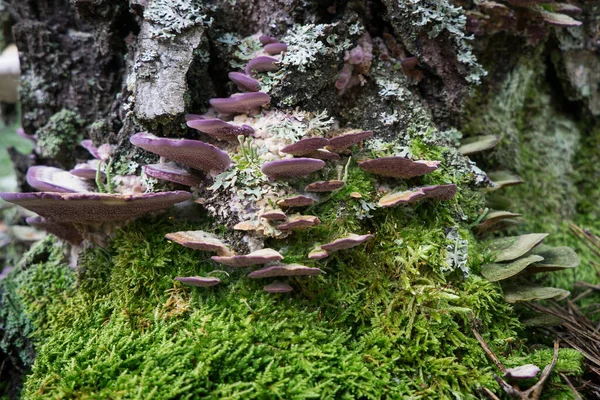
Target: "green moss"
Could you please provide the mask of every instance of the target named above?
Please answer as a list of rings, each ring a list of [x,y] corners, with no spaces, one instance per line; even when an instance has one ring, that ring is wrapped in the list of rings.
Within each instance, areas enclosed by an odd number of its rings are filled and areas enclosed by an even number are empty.
[[[76,112],[67,109],[63,109],[51,116],[47,123],[36,132],[39,153],[42,157],[55,159],[66,167],[71,166],[74,162],[74,158],[73,149],[80,143],[83,138],[83,126],[84,122]]]

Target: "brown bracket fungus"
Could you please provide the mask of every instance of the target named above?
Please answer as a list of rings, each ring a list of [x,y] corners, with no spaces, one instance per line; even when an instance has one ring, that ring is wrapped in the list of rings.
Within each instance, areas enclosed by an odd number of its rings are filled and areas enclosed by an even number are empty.
[[[406,179],[426,174],[437,169],[440,163],[439,161],[429,161],[423,160],[413,161],[408,158],[397,156],[390,156],[364,161],[359,163],[359,167],[368,172],[377,175],[389,177]]]
[[[235,94],[228,98],[212,98],[209,102],[219,113],[227,115],[230,114],[251,114],[257,111],[260,107],[269,103],[271,99],[268,94],[261,92],[250,92],[246,93],[241,93]]]
[[[344,150],[352,146],[352,145],[360,143],[360,142],[373,136],[373,131],[359,131],[340,135],[329,139],[329,143],[327,147],[329,150],[337,152]]]
[[[266,292],[273,293],[285,293],[290,292],[294,289],[291,286],[283,282],[277,281],[276,281],[272,283],[265,286],[264,286],[263,290]]]
[[[75,226],[69,223],[51,222],[39,216],[27,217],[26,222],[33,227],[44,230],[68,242],[73,245],[81,245],[84,239]]]
[[[142,132],[134,134],[130,139],[131,143],[148,151],[185,165],[189,167],[212,173],[219,173],[228,169],[231,164],[231,160],[227,153],[212,145],[201,141],[185,139],[179,139],[161,138],[147,132]]]
[[[320,181],[312,183],[306,186],[305,191],[310,192],[328,192],[337,190],[343,187],[346,183],[342,180],[330,180],[328,181]]]
[[[258,250],[245,255],[221,256],[211,256],[212,260],[225,265],[233,267],[245,267],[254,265],[265,264],[269,262],[280,261],[284,258],[280,253],[270,248]]]
[[[283,211],[279,210],[273,210],[269,211],[266,211],[260,214],[258,218],[263,218],[269,221],[283,221],[287,220],[287,216],[286,215]]]
[[[290,264],[288,265],[275,265],[262,268],[254,271],[249,274],[248,273],[248,277],[253,279],[262,278],[276,277],[289,276],[314,276],[318,275],[322,272],[320,268],[309,267],[298,264]]]
[[[243,73],[239,72],[230,72],[228,75],[229,79],[236,84],[237,88],[241,91],[258,92],[260,88],[260,83],[255,79]]]
[[[457,188],[455,184],[448,184],[446,185],[437,185],[418,188],[414,190],[390,194],[382,197],[377,204],[381,207],[391,207],[403,204],[408,204],[418,200],[431,199],[436,199],[444,201],[450,200],[456,194]]]
[[[297,230],[304,229],[316,226],[320,224],[319,218],[315,216],[305,215],[300,215],[298,216],[294,216],[289,218],[286,222],[281,224],[277,226],[277,229],[281,231]]]
[[[284,153],[289,154],[296,156],[303,156],[314,152],[324,147],[329,144],[329,140],[325,138],[321,137],[310,137],[308,138],[304,138],[295,143],[283,147],[280,151]]]
[[[280,68],[278,64],[279,60],[275,58],[267,56],[258,56],[248,62],[245,68],[246,75],[252,76],[252,72],[264,72],[275,71]]]

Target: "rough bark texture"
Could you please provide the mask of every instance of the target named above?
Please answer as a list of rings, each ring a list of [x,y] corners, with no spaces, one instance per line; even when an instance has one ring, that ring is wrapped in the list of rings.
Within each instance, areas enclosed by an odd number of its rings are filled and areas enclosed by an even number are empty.
[[[527,223],[512,232],[550,232],[556,234],[552,244],[566,242],[566,221],[573,221],[599,230],[598,196],[600,127],[600,7],[592,2],[574,2],[584,11],[576,17],[584,25],[570,28],[551,27],[531,10],[502,3],[502,7],[488,9],[469,0],[453,1],[374,0],[370,1],[264,0],[201,1],[197,0],[7,0],[2,3],[6,22],[10,21],[21,62],[21,119],[26,133],[38,135],[38,146],[32,156],[11,152],[22,191],[31,191],[24,179],[28,166],[43,164],[69,169],[88,156],[78,143],[89,137],[98,145],[109,143],[116,146],[113,168],[118,175],[140,173],[140,166],[158,158],[128,143],[134,133],[146,130],[158,136],[198,138],[198,133],[185,126],[184,114],[207,112],[212,97],[226,97],[237,91],[226,74],[245,60],[241,39],[258,32],[299,41],[298,46],[309,46],[313,41],[322,47],[307,61],[290,61],[280,75],[269,75],[270,106],[289,112],[327,112],[341,127],[376,131],[376,138],[418,155],[435,154],[471,180],[458,183],[465,196],[448,217],[454,226],[427,214],[409,214],[404,224],[387,230],[390,247],[410,244],[409,234],[391,237],[404,226],[416,235],[447,240],[455,226],[466,230],[483,212],[483,198],[474,192],[485,183],[477,180],[477,171],[454,150],[460,137],[495,134],[503,138],[497,149],[471,158],[484,170],[507,170],[526,178],[528,187],[508,189],[512,210],[526,215]],[[3,335],[2,361],[12,365],[12,372],[1,371],[7,393],[15,399],[23,376],[33,364],[34,372],[23,394],[31,399],[64,394],[52,370],[52,347],[43,349],[41,361],[34,361],[34,346],[44,346],[53,334],[42,331],[63,316],[40,316],[29,309],[29,315],[18,321],[2,315],[4,325],[13,327]],[[486,361],[476,343],[471,350],[457,346],[455,356],[470,366],[460,372],[470,384],[441,376],[459,373],[449,367],[421,388],[389,389],[407,376],[428,375],[428,370],[408,371],[396,359],[377,376],[377,391],[369,386],[330,392],[308,384],[295,392],[287,382],[280,396],[340,396],[449,395],[454,389],[470,399],[478,385],[495,385],[489,371],[474,373]],[[416,313],[429,321],[428,307],[435,308],[434,301],[417,304],[384,295],[371,286],[372,296],[389,300],[380,308],[367,304],[372,298],[366,296],[364,308],[374,307],[372,314],[357,310],[356,320],[385,318],[398,307],[414,316],[363,329],[336,324],[337,314],[324,312],[332,325],[362,337],[370,329],[390,338],[398,325],[409,326],[407,333],[396,334],[410,339]],[[81,259],[80,285],[86,294],[80,304],[68,303],[74,309],[88,310],[94,296],[108,296],[105,287],[117,287],[108,270],[90,268],[124,257],[117,244],[105,253],[89,249]],[[239,379],[234,375],[197,376],[188,384],[195,396],[244,398],[244,389],[260,398],[260,386],[277,385],[266,376],[270,367],[257,362],[252,368],[264,374],[249,387],[196,390],[205,381]],[[346,52],[356,47],[367,34],[373,41],[374,61],[353,71],[359,83],[341,93],[336,84],[344,67]],[[121,317],[136,335],[155,326],[133,300],[114,296],[117,312],[97,311],[106,324]],[[88,375],[70,395],[113,396],[131,386],[120,383],[91,383]],[[222,228],[235,226],[242,214],[226,214],[229,199],[208,199],[205,206]],[[357,299],[317,296],[305,291],[307,309],[319,314],[321,307],[343,308]],[[186,298],[179,287],[169,292],[167,319],[187,313]],[[37,263],[59,264],[58,255],[40,245],[41,261],[33,252],[20,264],[24,270]],[[362,354],[364,365],[379,365],[377,353],[391,344],[374,340]],[[138,288],[145,279],[150,282],[157,277],[142,275],[127,289],[143,298],[157,288]],[[36,294],[49,303],[71,296],[59,288]],[[236,251],[247,251],[251,247],[238,232],[228,237]],[[469,320],[454,309],[459,331],[470,336]],[[572,272],[550,280],[553,284],[567,288],[574,276]],[[310,24],[323,24],[322,33],[297,33]],[[57,272],[49,278],[72,283],[70,273]],[[136,234],[121,234],[119,242],[125,250]],[[400,59],[417,58],[418,66],[402,69]],[[416,272],[437,256],[431,255],[414,264]],[[72,356],[90,360],[97,356],[80,350]],[[174,398],[183,393],[158,390],[166,398]],[[161,349],[139,356],[160,359]],[[171,327],[163,335],[175,337],[183,332]],[[511,353],[507,338],[497,350]],[[468,233],[472,253],[480,244]],[[55,347],[71,339],[51,337]],[[202,200],[212,195],[204,188],[198,191]],[[340,201],[336,212],[343,214],[347,202]],[[5,286],[0,294],[15,293],[19,290]],[[393,271],[394,280],[402,281],[404,272]],[[196,358],[181,368],[196,369]],[[446,282],[432,278],[440,291]],[[507,317],[506,330],[517,329]],[[581,274],[594,280],[593,273],[586,269]],[[219,309],[201,302],[217,316]],[[460,297],[469,291],[456,285]],[[32,330],[42,330],[32,342]],[[503,335],[489,332],[490,340]],[[120,330],[114,340],[129,333]],[[386,229],[374,223],[369,229]],[[493,304],[503,303],[499,294]]]

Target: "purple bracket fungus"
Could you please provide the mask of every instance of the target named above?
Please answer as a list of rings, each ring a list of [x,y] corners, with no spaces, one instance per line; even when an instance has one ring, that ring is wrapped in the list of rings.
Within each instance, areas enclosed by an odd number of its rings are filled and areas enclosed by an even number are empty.
[[[524,365],[512,368],[507,368],[504,373],[504,378],[515,379],[530,379],[535,378],[540,371],[540,368],[533,364]]]
[[[202,231],[181,231],[167,234],[165,238],[186,247],[197,250],[212,252],[216,252],[220,256],[232,256],[233,254],[230,248],[214,234]]]
[[[14,267],[8,266],[2,269],[0,273],[0,280],[2,280],[10,273],[13,268]],[[266,288],[266,286],[264,287]],[[266,291],[266,289],[264,290]]]
[[[269,221],[283,221],[287,220],[287,216],[286,215],[283,211],[279,210],[269,210],[271,211],[266,211],[260,214],[259,217],[265,219]]]
[[[105,161],[109,159],[113,151],[113,147],[109,144],[104,144],[98,147],[93,144],[92,140],[87,139],[80,142],[80,145],[86,149],[94,158]]]
[[[100,160],[93,159],[95,160],[89,160],[85,163],[77,164],[73,170],[72,168],[69,172],[70,174],[80,178],[95,180],[99,168]],[[100,175],[103,177],[106,176],[104,172],[100,171]]]
[[[317,149],[317,150],[306,155],[308,157],[323,160],[332,160],[330,161],[340,160],[341,158],[339,154],[323,149]]]
[[[355,234],[351,234],[348,236],[343,238],[337,239],[330,243],[322,245],[321,249],[325,250],[328,252],[343,250],[355,247],[361,244],[374,236],[371,234],[359,235]]]
[[[230,72],[228,75],[229,79],[236,84],[238,90],[243,91],[254,92],[258,92],[260,88],[260,84],[259,81],[243,73],[239,72]]]
[[[320,224],[320,220],[316,216],[304,215],[297,216],[289,217],[288,221],[277,226],[277,229],[281,231],[297,230],[304,229],[316,226]]]
[[[27,217],[26,222],[31,226],[40,229],[42,229],[68,242],[73,245],[80,245],[84,239],[74,225],[67,223],[51,222],[39,216]]]
[[[90,139],[86,139],[81,141],[80,145],[88,151],[94,158],[99,159],[100,159],[100,155],[97,148]]]
[[[462,141],[460,146],[457,150],[463,155],[469,155],[491,149],[497,145],[500,142],[501,138],[500,136],[492,135],[486,135],[482,136],[477,136],[468,138]]]
[[[23,128],[17,128],[16,132],[18,136],[29,140],[35,143],[37,142],[37,137],[36,139],[35,135],[31,135],[27,134]]]
[[[0,198],[8,202],[16,204],[36,213],[52,222],[81,224],[124,221],[136,218],[149,213],[166,209],[173,205],[191,199],[191,193],[183,191],[172,191],[168,192],[125,195],[101,193],[55,193],[47,192],[25,193],[0,193]]]
[[[86,180],[73,175],[70,172],[57,168],[45,166],[33,166],[28,169],[26,177],[27,183],[32,187],[38,190],[50,192],[73,193],[73,192],[82,193],[91,191],[91,187]]]
[[[289,154],[296,156],[303,156],[309,154],[318,150],[324,147],[329,144],[329,140],[325,138],[321,137],[311,137],[307,138],[304,138],[295,143],[283,147],[280,151],[284,153]]]
[[[275,37],[263,35],[262,34],[259,38],[259,40],[263,46],[265,46],[271,43],[279,42],[277,41],[279,40]]]
[[[276,71],[281,67],[278,65],[279,59],[267,56],[259,56],[249,61],[245,68],[245,73],[251,77],[253,71],[257,72],[261,72]]]
[[[453,184],[448,184],[444,185],[436,185],[418,188],[414,190],[390,194],[385,196],[380,199],[378,205],[381,207],[390,207],[402,204],[408,204],[418,200],[429,199],[437,199],[443,201],[450,200],[456,194],[457,186]]]
[[[269,248],[258,250],[245,255],[221,256],[211,256],[212,260],[225,265],[233,267],[245,267],[255,265],[264,264],[271,262],[281,261],[284,257],[278,252]]]
[[[338,152],[348,148],[355,144],[357,144],[364,140],[369,138],[373,136],[373,131],[358,131],[360,132],[355,132],[343,134],[329,139],[329,144],[327,148],[332,151]]]
[[[306,186],[305,191],[310,192],[328,192],[337,190],[343,187],[346,183],[342,180],[330,180],[328,181],[320,181],[312,183]]]
[[[330,255],[327,251],[320,248],[314,248],[308,255],[308,259],[318,260],[326,258]]]
[[[277,205],[284,207],[306,207],[315,204],[316,200],[311,197],[306,196],[302,195],[295,195],[297,196],[290,197],[277,201]]]
[[[214,277],[205,277],[194,276],[190,277],[176,277],[173,279],[187,285],[198,287],[209,287],[217,285],[222,281],[218,278]]]
[[[194,119],[186,122],[187,126],[202,132],[218,140],[224,141],[237,142],[239,134],[240,135],[247,137],[251,135],[255,132],[251,126],[247,125],[242,125],[240,126],[228,123],[216,118],[204,118],[200,119]]]
[[[248,277],[253,279],[274,277],[291,276],[314,276],[318,275],[322,272],[320,268],[308,267],[303,265],[297,264],[290,264],[288,265],[275,265],[262,268],[254,271],[249,274],[248,273]]]
[[[285,178],[304,177],[323,168],[325,166],[325,162],[321,160],[309,158],[292,158],[288,159],[282,159],[265,163],[261,168],[262,173],[273,179],[280,178]]]
[[[413,161],[408,158],[397,156],[392,156],[390,157],[385,157],[364,161],[359,163],[359,167],[367,172],[382,176],[406,179],[426,174],[437,169],[440,162],[438,161],[429,161],[423,160]]]
[[[193,174],[184,169],[179,167],[174,163],[163,163],[161,164],[150,164],[143,167],[143,170],[146,175],[153,178],[164,180],[180,184],[186,186],[199,186],[203,180],[198,176]]]
[[[186,114],[184,118],[186,122],[195,120],[199,119],[203,119],[210,118],[203,115],[195,114]]]
[[[271,100],[270,96],[268,94],[261,92],[250,92],[244,93],[235,94],[228,98],[214,98],[209,101],[211,105],[221,114],[251,114],[257,112],[261,106],[268,104]]]
[[[265,286],[264,286],[263,290],[266,292],[273,293],[285,293],[290,292],[294,289],[291,286],[283,282],[277,281],[276,281],[272,283]]]
[[[287,44],[277,42],[273,43],[270,43],[264,46],[264,51],[268,54],[272,55],[276,55],[282,53],[282,52],[286,52],[288,47]]]
[[[185,139],[178,139],[160,138],[148,132],[141,132],[134,135],[130,138],[131,143],[146,150],[164,157],[173,161],[179,162],[189,167],[213,173],[219,173],[228,169],[231,164],[231,160],[226,152],[210,144],[201,141]]]

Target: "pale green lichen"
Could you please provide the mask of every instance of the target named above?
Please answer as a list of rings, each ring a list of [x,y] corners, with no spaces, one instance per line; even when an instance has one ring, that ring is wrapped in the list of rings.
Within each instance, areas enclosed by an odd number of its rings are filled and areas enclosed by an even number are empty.
[[[201,25],[210,26],[212,19],[206,15],[206,9],[202,2],[197,0],[154,0],[149,2],[148,6],[144,9],[144,19],[151,22],[153,25],[150,30],[151,36],[159,38],[172,38],[190,28],[197,25]]]
[[[77,147],[83,138],[83,119],[74,111],[63,109],[52,116],[45,125],[36,132],[38,153],[43,157],[56,159],[67,166],[74,161],[73,149]]]

